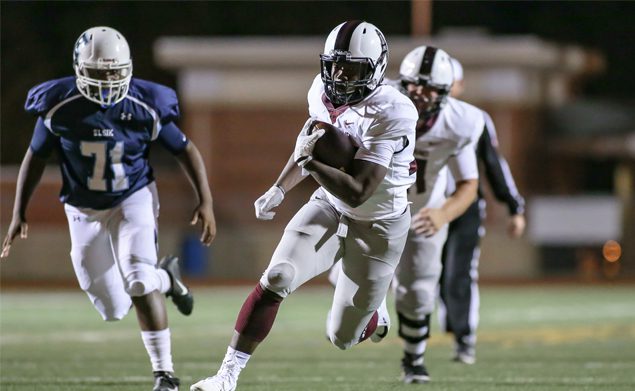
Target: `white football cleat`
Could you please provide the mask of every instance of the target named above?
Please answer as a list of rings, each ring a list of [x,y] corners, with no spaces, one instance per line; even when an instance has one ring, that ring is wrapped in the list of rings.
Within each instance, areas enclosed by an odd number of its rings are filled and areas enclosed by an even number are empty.
[[[215,376],[206,378],[196,383],[190,387],[190,391],[234,391],[236,388],[236,382],[229,379],[224,378],[220,378],[218,374]]]
[[[387,309],[386,300],[385,296],[380,306],[377,310],[378,316],[378,320],[377,327],[374,333],[370,337],[371,341],[376,342],[374,343],[380,342],[383,338],[387,336],[391,325],[390,317]]]
[[[224,361],[216,375],[202,380],[194,384],[190,387],[190,391],[232,391],[236,390],[238,377],[242,368],[234,361]]]
[[[473,345],[463,344],[458,344],[456,350],[454,358],[453,356],[453,361],[469,365],[473,365],[476,361],[476,357],[475,348]]]

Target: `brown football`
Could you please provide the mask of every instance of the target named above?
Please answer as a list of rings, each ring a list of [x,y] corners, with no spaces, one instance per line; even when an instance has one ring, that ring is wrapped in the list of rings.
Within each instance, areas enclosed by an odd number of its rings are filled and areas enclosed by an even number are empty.
[[[358,148],[357,144],[353,138],[347,133],[329,123],[315,120],[309,130],[309,134],[318,129],[325,129],[324,135],[318,139],[313,151],[313,158],[329,166],[347,171],[349,170]]]

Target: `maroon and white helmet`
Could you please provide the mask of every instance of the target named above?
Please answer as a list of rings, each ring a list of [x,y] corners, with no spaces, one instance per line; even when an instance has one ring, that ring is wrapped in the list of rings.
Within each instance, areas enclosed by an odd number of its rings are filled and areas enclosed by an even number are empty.
[[[442,108],[446,101],[454,80],[453,70],[450,56],[444,50],[429,46],[424,45],[416,48],[409,52],[404,58],[400,66],[400,77],[403,88],[408,84],[413,84],[433,89],[437,91],[438,97],[434,105],[429,108],[429,114],[437,112]]]
[[[387,66],[388,56],[387,44],[383,34],[376,26],[367,22],[354,20],[345,22],[339,25],[332,30],[326,40],[324,50],[320,56],[321,62],[321,77],[324,84],[326,94],[331,102],[338,105],[345,104],[353,104],[359,102],[371,93],[383,80]],[[345,66],[349,75],[348,79],[340,79],[334,76],[334,69]]]

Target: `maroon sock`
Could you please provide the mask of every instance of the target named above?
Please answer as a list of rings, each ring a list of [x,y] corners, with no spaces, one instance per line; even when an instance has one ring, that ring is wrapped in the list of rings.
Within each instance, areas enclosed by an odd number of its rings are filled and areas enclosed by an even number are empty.
[[[258,342],[262,342],[266,337],[272,328],[279,306],[283,298],[272,292],[262,288],[260,284],[257,285],[245,301],[239,313],[235,327],[235,331],[249,338]]]
[[[378,315],[377,311],[375,311],[367,325],[363,331],[360,337],[359,341],[360,343],[365,340],[369,338],[375,331],[377,329],[378,319]]]

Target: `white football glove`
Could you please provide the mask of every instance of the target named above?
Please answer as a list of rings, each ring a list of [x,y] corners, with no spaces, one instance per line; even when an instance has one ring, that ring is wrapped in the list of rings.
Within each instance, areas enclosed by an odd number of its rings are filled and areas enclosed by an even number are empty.
[[[276,213],[270,210],[278,206],[282,203],[285,194],[283,188],[273,185],[269,190],[256,200],[254,204],[256,217],[261,220],[272,220]]]
[[[308,136],[308,132],[314,120],[313,118],[309,118],[303,127],[296,141],[294,152],[294,160],[301,168],[312,159],[313,150],[318,139],[325,134],[325,129],[317,129]]]

